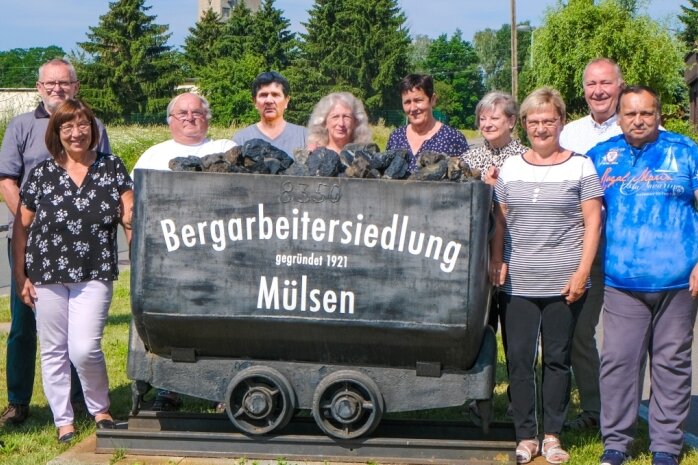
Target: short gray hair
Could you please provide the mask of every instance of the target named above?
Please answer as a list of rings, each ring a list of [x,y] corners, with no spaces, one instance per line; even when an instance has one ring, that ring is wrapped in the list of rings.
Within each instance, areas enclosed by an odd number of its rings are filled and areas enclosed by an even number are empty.
[[[46,66],[67,66],[69,73],[71,81],[78,81],[77,75],[76,71],[74,67],[70,62],[65,59],[59,58],[55,58],[46,62],[39,67],[38,72],[38,78],[40,80]]]
[[[612,59],[604,57],[599,57],[601,58],[596,58],[589,61],[586,65],[584,69],[582,77],[583,77],[583,85],[584,83],[584,77],[591,66],[601,63],[607,64],[613,67],[615,72],[618,76],[619,82],[622,86],[624,84],[624,80],[622,71],[620,67],[616,61]]]
[[[329,141],[328,132],[326,126],[327,116],[335,105],[340,103],[350,109],[356,122],[356,125],[353,131],[351,142],[358,143],[367,143],[372,142],[372,136],[370,127],[368,123],[368,117],[362,102],[350,93],[346,92],[335,92],[324,96],[316,105],[310,117],[308,127],[308,144],[313,144],[326,145]]]
[[[206,98],[198,94],[191,92],[184,92],[173,97],[169,103],[166,110],[166,120],[167,124],[170,124],[171,119],[170,115],[174,106],[180,97],[187,95],[193,95],[199,99],[205,112],[206,117],[206,121],[210,121],[212,117],[212,113],[210,107],[210,105]]]
[[[498,91],[493,91],[485,95],[477,104],[475,110],[475,117],[477,126],[479,127],[480,116],[483,111],[494,111],[497,107],[501,108],[507,118],[515,117],[515,121],[518,117],[518,104],[510,94]]]

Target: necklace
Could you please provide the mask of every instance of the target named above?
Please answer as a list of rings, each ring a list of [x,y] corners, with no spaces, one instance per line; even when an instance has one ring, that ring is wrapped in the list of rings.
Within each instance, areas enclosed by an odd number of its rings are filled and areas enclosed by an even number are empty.
[[[535,186],[533,190],[532,198],[532,202],[535,203],[538,201],[538,198],[541,191],[541,185],[545,180],[552,167],[555,163],[559,152],[557,152],[553,157],[550,164],[546,165],[539,165],[531,164],[532,170],[532,175],[534,180]],[[536,168],[542,166],[548,166],[540,180],[538,180],[536,174],[537,170]]]

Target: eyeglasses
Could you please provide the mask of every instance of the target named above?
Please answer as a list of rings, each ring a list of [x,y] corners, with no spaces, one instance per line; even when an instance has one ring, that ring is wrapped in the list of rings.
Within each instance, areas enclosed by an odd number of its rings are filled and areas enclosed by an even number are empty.
[[[68,123],[64,124],[59,127],[60,132],[64,135],[71,135],[76,127],[80,133],[86,133],[91,127],[91,122],[81,122],[77,124]]]
[[[531,129],[535,129],[542,124],[546,128],[550,129],[554,128],[559,120],[559,118],[554,119],[536,120],[532,120],[526,119],[525,123],[527,128]]]
[[[206,113],[202,111],[198,110],[191,111],[180,111],[176,113],[172,113],[169,115],[181,121],[185,121],[189,119],[189,115],[191,114],[191,118],[196,119],[202,119],[206,118]]]
[[[47,82],[38,81],[38,83],[42,85],[45,90],[51,90],[58,86],[64,90],[70,90],[71,86],[77,83],[79,81],[45,81]]]

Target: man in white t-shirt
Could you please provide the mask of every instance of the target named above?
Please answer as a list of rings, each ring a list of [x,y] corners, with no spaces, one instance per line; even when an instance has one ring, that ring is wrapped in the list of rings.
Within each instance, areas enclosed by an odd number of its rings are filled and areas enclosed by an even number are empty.
[[[207,137],[211,115],[210,105],[204,97],[193,93],[184,93],[178,95],[171,100],[167,108],[167,120],[173,138],[158,144],[145,151],[135,164],[134,169],[169,170],[169,160],[178,157],[194,156],[201,157],[211,154],[225,152],[238,144],[228,139],[212,140]],[[177,410],[181,404],[178,394],[167,390],[158,390],[150,410],[167,411]]]
[[[624,86],[624,82],[620,68],[613,60],[606,58],[597,58],[588,63],[583,74],[583,83],[584,95],[590,111],[589,115],[566,124],[560,136],[560,146],[575,152],[585,154],[597,144],[622,133],[616,113],[619,95]],[[595,338],[596,330],[603,302],[603,259],[598,254],[592,267],[591,275],[592,285],[588,291],[585,303],[576,323],[572,346],[571,359],[572,370],[578,387],[582,412],[574,419],[565,424],[566,430],[599,429],[600,407],[599,380],[599,356]]]
[[[202,96],[192,93],[184,93],[178,95],[171,100],[167,108],[167,121],[171,131],[172,139],[158,144],[145,151],[135,164],[134,169],[169,170],[169,160],[178,157],[194,156],[201,157],[211,154],[225,152],[238,144],[228,139],[211,140],[207,136],[211,112],[208,101]]]

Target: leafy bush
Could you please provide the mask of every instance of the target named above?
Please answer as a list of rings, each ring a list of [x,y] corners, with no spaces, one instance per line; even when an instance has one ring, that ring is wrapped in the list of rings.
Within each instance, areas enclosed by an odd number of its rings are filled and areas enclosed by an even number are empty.
[[[687,120],[683,119],[670,119],[663,121],[663,125],[666,130],[676,132],[685,135],[689,137],[698,143],[698,133],[691,123]]]

